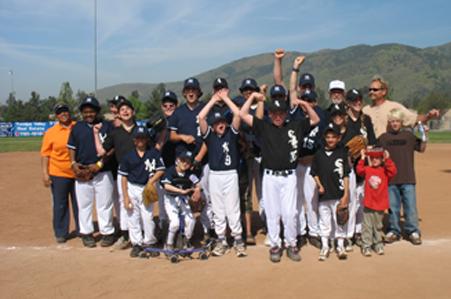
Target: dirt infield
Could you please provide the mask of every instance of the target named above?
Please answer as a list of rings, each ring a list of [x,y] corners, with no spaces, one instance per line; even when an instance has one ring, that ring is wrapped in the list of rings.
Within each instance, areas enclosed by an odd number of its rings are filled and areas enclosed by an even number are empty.
[[[221,258],[211,258],[207,261],[192,260],[173,265],[163,258],[147,260],[128,258],[128,252],[99,248],[84,249],[77,238],[57,247],[54,241],[51,226],[51,203],[49,190],[42,187],[38,153],[0,153],[0,293],[2,298],[51,298],[55,297],[74,298],[120,297],[185,298],[275,298],[279,297],[292,298],[396,298],[451,298],[451,230],[449,225],[451,217],[451,145],[431,144],[425,154],[417,155],[416,166],[419,185],[417,189],[419,211],[424,242],[422,246],[416,247],[405,241],[387,246],[385,256],[362,257],[356,248],[346,261],[339,261],[332,255],[324,264],[317,261],[318,250],[310,246],[304,247],[301,252],[303,259],[300,263],[293,263],[284,258],[280,264],[269,263],[266,246],[260,245],[248,249],[249,257],[240,259],[231,254]],[[263,236],[257,237],[261,245]]]

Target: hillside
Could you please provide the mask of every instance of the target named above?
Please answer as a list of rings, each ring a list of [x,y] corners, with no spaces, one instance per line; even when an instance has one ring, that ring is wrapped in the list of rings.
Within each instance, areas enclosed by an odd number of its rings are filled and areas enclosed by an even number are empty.
[[[390,96],[392,98],[410,105],[433,90],[444,90],[451,91],[451,43],[435,47],[419,48],[398,44],[385,44],[373,46],[363,45],[358,45],[336,50],[322,50],[310,53],[303,53],[307,57],[301,71],[313,73],[317,81],[317,86],[326,91],[329,80],[338,79],[344,80],[348,88],[353,87],[361,88],[367,85],[374,74],[382,74],[389,82],[392,90]],[[242,79],[246,77],[254,77],[259,84],[272,84],[273,53],[266,53],[240,59],[221,66],[215,69],[196,75],[200,81],[205,94],[211,89],[211,83],[215,77],[221,76],[227,79],[233,94],[238,93],[238,87]],[[138,90],[142,99],[146,99],[156,84],[148,83],[135,83],[131,84],[119,84],[98,90],[98,97],[103,100],[110,98],[117,94],[129,95],[133,90]],[[283,64],[284,78],[287,83],[293,59],[302,53],[296,52],[289,52],[284,59]],[[168,88],[180,93],[182,82],[164,82]]]

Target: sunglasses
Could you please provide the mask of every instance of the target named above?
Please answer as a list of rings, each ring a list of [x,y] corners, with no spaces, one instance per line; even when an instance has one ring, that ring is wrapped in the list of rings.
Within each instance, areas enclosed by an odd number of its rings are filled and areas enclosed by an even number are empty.
[[[163,108],[170,109],[170,108],[174,108],[176,106],[173,104],[163,104],[163,106],[162,104]]]
[[[369,88],[368,91],[371,92],[376,92],[384,89],[382,88]]]

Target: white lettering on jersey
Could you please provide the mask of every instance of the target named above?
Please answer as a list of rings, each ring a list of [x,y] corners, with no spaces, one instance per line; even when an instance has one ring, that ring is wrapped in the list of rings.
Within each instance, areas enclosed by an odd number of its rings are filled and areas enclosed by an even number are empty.
[[[199,118],[200,117],[196,116],[197,131],[197,136],[200,137],[201,137],[201,132],[199,124]]]
[[[315,128],[311,130],[307,137],[304,138],[302,147],[309,150],[313,150],[315,141],[313,138],[315,138],[319,132],[319,126],[316,126]]]
[[[367,136],[367,134],[368,136],[367,131],[365,127],[363,127],[360,129],[360,133],[364,136],[362,137],[369,138]]]
[[[344,190],[344,184],[343,177],[344,175],[343,160],[344,159],[340,158],[336,160],[335,161],[334,165],[335,167],[334,172],[338,172],[337,173],[339,177],[339,188],[340,190]]]
[[[298,157],[298,140],[294,130],[289,130],[288,133],[289,140],[288,142],[291,146],[292,147],[292,151],[290,151],[290,163],[292,163],[296,161]]]
[[[145,163],[144,161],[145,166],[145,170],[150,173],[153,173],[155,171],[156,167],[155,159],[152,159],[152,162],[149,161],[149,159],[146,159]]]
[[[225,142],[222,144],[223,152],[225,155],[225,159],[224,163],[226,166],[230,166],[231,164],[231,157],[229,153],[230,152],[229,147],[229,142]]]
[[[103,144],[107,137],[107,133],[103,133],[103,134],[99,132],[99,136],[101,143],[102,144]]]

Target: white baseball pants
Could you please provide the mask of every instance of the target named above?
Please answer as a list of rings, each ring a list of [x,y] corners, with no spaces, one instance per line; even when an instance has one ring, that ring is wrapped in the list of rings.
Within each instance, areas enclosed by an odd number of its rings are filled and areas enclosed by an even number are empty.
[[[79,218],[80,234],[90,234],[94,232],[93,220],[92,218],[94,199],[96,203],[97,218],[99,226],[99,230],[102,235],[109,235],[114,233],[114,229],[112,221],[113,219],[113,186],[114,182],[112,174],[110,171],[106,171],[97,173],[91,181],[83,182],[76,180],[75,187],[79,212]]]
[[[153,202],[147,206],[144,205],[143,200],[142,193],[144,189],[145,185],[138,185],[128,182],[128,191],[129,197],[133,206],[132,209],[127,210],[127,220],[129,232],[130,240],[133,245],[137,245],[144,246],[154,244],[157,242],[154,232],[155,228],[155,224],[153,220]]]
[[[346,237],[346,226],[340,226],[337,224],[336,213],[337,207],[339,203],[338,199],[334,200],[319,201],[319,224],[320,234],[321,238],[336,239],[342,239]]]
[[[208,233],[208,231],[214,227],[214,220],[213,211],[211,206],[211,202],[209,186],[209,177],[210,169],[208,164],[206,164],[203,168],[202,173],[203,171],[200,183],[202,190],[203,188],[203,192],[202,196],[204,197],[205,201],[205,205],[202,211],[200,216],[200,220],[204,230],[204,233]]]
[[[298,192],[298,197],[297,201],[299,213],[298,220],[298,231],[297,231],[299,235],[305,235],[307,226],[308,226],[309,235],[315,237],[319,236],[318,211],[318,193],[315,182],[313,178],[310,174],[311,166],[306,166],[298,163],[296,170],[298,181],[297,180]]]
[[[187,196],[173,196],[165,193],[164,198],[165,202],[165,207],[169,220],[169,229],[167,243],[171,245],[174,243],[174,236],[178,231],[180,227],[180,215],[184,220],[184,234],[187,239],[191,239],[194,230],[195,220],[192,213],[189,205]]]
[[[236,170],[218,171],[210,170],[209,177],[209,186],[211,202],[211,206],[213,211],[213,216],[215,231],[220,239],[225,239],[226,230],[228,221],[232,237],[241,237],[242,230],[240,212],[240,204],[239,191],[238,174]]]
[[[114,207],[116,212],[116,216],[118,219],[120,226],[120,230],[124,231],[128,230],[127,210],[125,208],[124,203],[124,199],[122,189],[122,175],[118,174],[116,183],[117,195],[116,199],[114,202]]]
[[[285,176],[277,176],[272,174],[268,174],[265,168],[263,176],[263,182],[262,187],[263,197],[265,201],[265,211],[267,219],[268,233],[271,247],[277,246],[281,247],[280,228],[280,220],[282,220],[284,227],[284,239],[288,246],[296,246],[297,241],[296,238],[297,233],[296,228],[296,220],[298,215],[297,204],[297,179],[294,169],[292,174]]]

